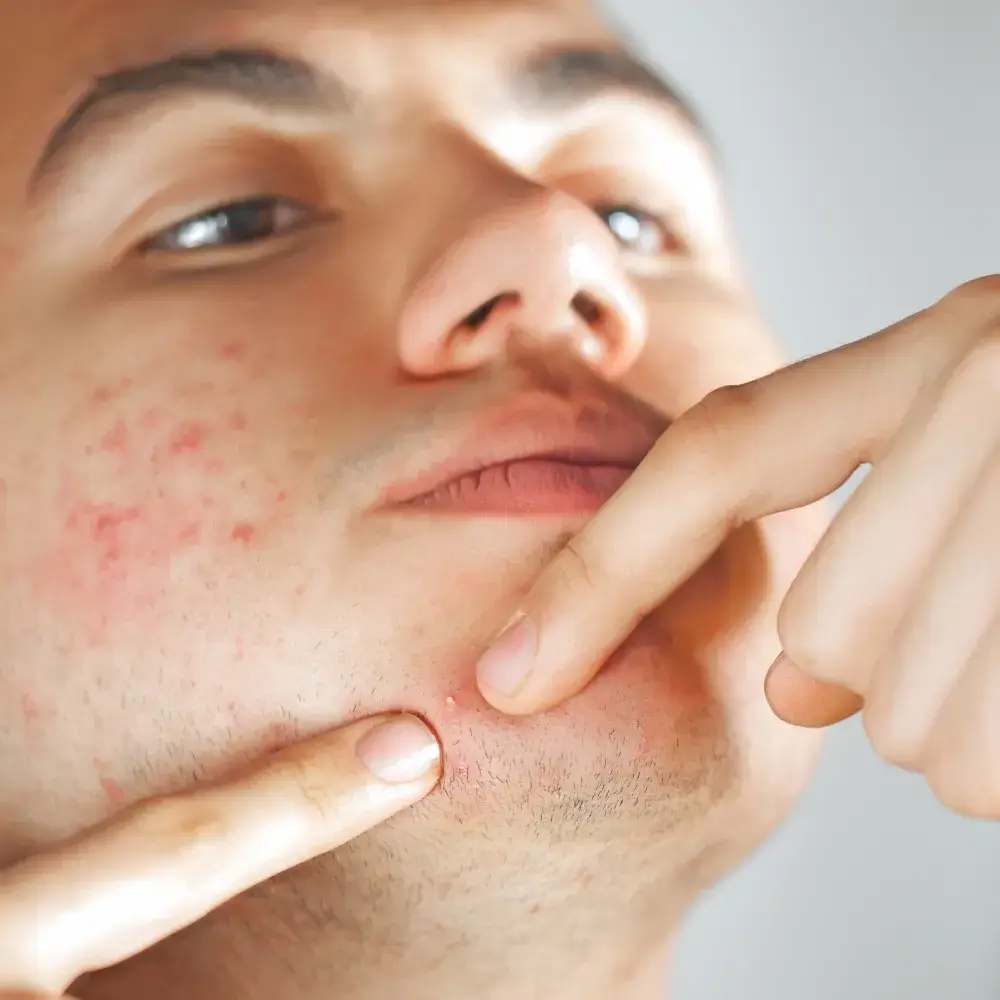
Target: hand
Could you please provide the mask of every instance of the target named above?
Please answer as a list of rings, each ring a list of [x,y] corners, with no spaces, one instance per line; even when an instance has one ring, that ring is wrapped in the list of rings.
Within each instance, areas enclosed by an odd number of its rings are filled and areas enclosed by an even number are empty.
[[[189,792],[139,803],[108,823],[0,873],[0,1000],[61,995],[81,974],[121,962],[198,919],[246,889],[348,841],[426,795],[438,781],[441,750],[434,735],[413,715],[376,716],[280,751],[228,779]]]
[[[834,491],[862,464],[873,468],[840,512],[785,596],[776,624],[784,652],[769,671],[765,692],[776,715],[793,724],[824,727],[864,709],[864,724],[875,750],[892,763],[923,772],[942,803],[966,815],[1000,818],[1000,276],[967,283],[933,307],[865,340],[791,366],[754,382],[714,392],[670,427],[624,488],[547,568],[522,604],[517,626],[504,632],[478,666],[480,689],[493,706],[517,715],[546,709],[577,693],[642,619],[703,564],[733,528],[769,514],[807,505]]]

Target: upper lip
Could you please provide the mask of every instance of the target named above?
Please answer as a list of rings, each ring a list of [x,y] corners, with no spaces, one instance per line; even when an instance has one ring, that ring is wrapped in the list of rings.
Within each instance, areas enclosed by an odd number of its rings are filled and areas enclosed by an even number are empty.
[[[402,505],[421,497],[450,482],[493,466],[531,459],[547,459],[579,464],[604,464],[635,468],[646,456],[663,429],[651,427],[652,421],[629,412],[622,405],[593,399],[571,403],[553,398],[513,401],[486,412],[458,443],[414,477],[392,484],[382,495],[382,504],[386,506]]]

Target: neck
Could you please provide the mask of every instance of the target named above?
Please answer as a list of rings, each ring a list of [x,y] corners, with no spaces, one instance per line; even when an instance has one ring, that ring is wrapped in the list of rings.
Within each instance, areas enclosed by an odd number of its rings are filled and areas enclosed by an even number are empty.
[[[238,898],[197,925],[130,962],[78,984],[73,992],[84,1000],[112,1000],[139,995],[151,1000],[183,994],[192,1000],[227,1000],[281,997],[290,1000],[376,1000],[404,997],[420,1000],[661,1000],[670,939],[683,907],[671,904],[662,882],[629,877],[596,846],[585,859],[577,848],[568,857],[551,848],[515,850],[505,845],[490,864],[472,866],[439,856],[424,878],[410,866],[406,880],[372,879],[359,858],[338,854],[301,867]],[[407,871],[405,859],[382,859],[394,872]]]

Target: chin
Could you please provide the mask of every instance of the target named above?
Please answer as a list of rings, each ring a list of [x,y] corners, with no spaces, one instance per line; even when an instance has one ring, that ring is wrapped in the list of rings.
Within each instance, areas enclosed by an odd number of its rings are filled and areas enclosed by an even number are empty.
[[[772,715],[763,696],[763,675],[777,651],[774,624],[778,596],[760,532],[751,526],[739,532],[663,607],[643,621],[580,694],[553,710],[526,719],[506,716],[489,707],[475,686],[473,660],[567,536],[531,523],[482,524],[453,525],[449,539],[449,572],[430,581],[427,540],[404,533],[391,538],[397,591],[391,605],[402,612],[383,625],[386,646],[407,652],[399,671],[408,679],[393,691],[383,686],[375,709],[404,708],[421,712],[439,732],[445,750],[442,785],[411,813],[450,830],[457,838],[505,836],[545,843],[616,838],[657,842],[684,829],[694,837],[753,844],[784,817],[807,779],[819,750],[819,736],[783,724]]]

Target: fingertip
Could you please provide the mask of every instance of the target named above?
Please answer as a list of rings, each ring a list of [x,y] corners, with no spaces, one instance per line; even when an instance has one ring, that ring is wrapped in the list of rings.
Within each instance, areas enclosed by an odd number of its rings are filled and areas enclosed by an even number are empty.
[[[780,719],[788,724],[803,728],[824,728],[846,720],[862,709],[864,702],[861,696],[843,687],[818,680],[801,671],[783,652],[769,668],[764,684],[764,693],[772,712]]]
[[[442,749],[437,735],[425,721],[412,713],[396,713],[375,718],[356,744],[355,752],[367,771],[382,783],[394,786],[413,784],[433,786],[440,777],[442,766]]]
[[[538,644],[538,629],[533,619],[524,610],[517,611],[494,638],[478,660],[476,666],[477,683],[482,694],[493,705],[504,712],[509,707],[516,706],[536,667]]]

